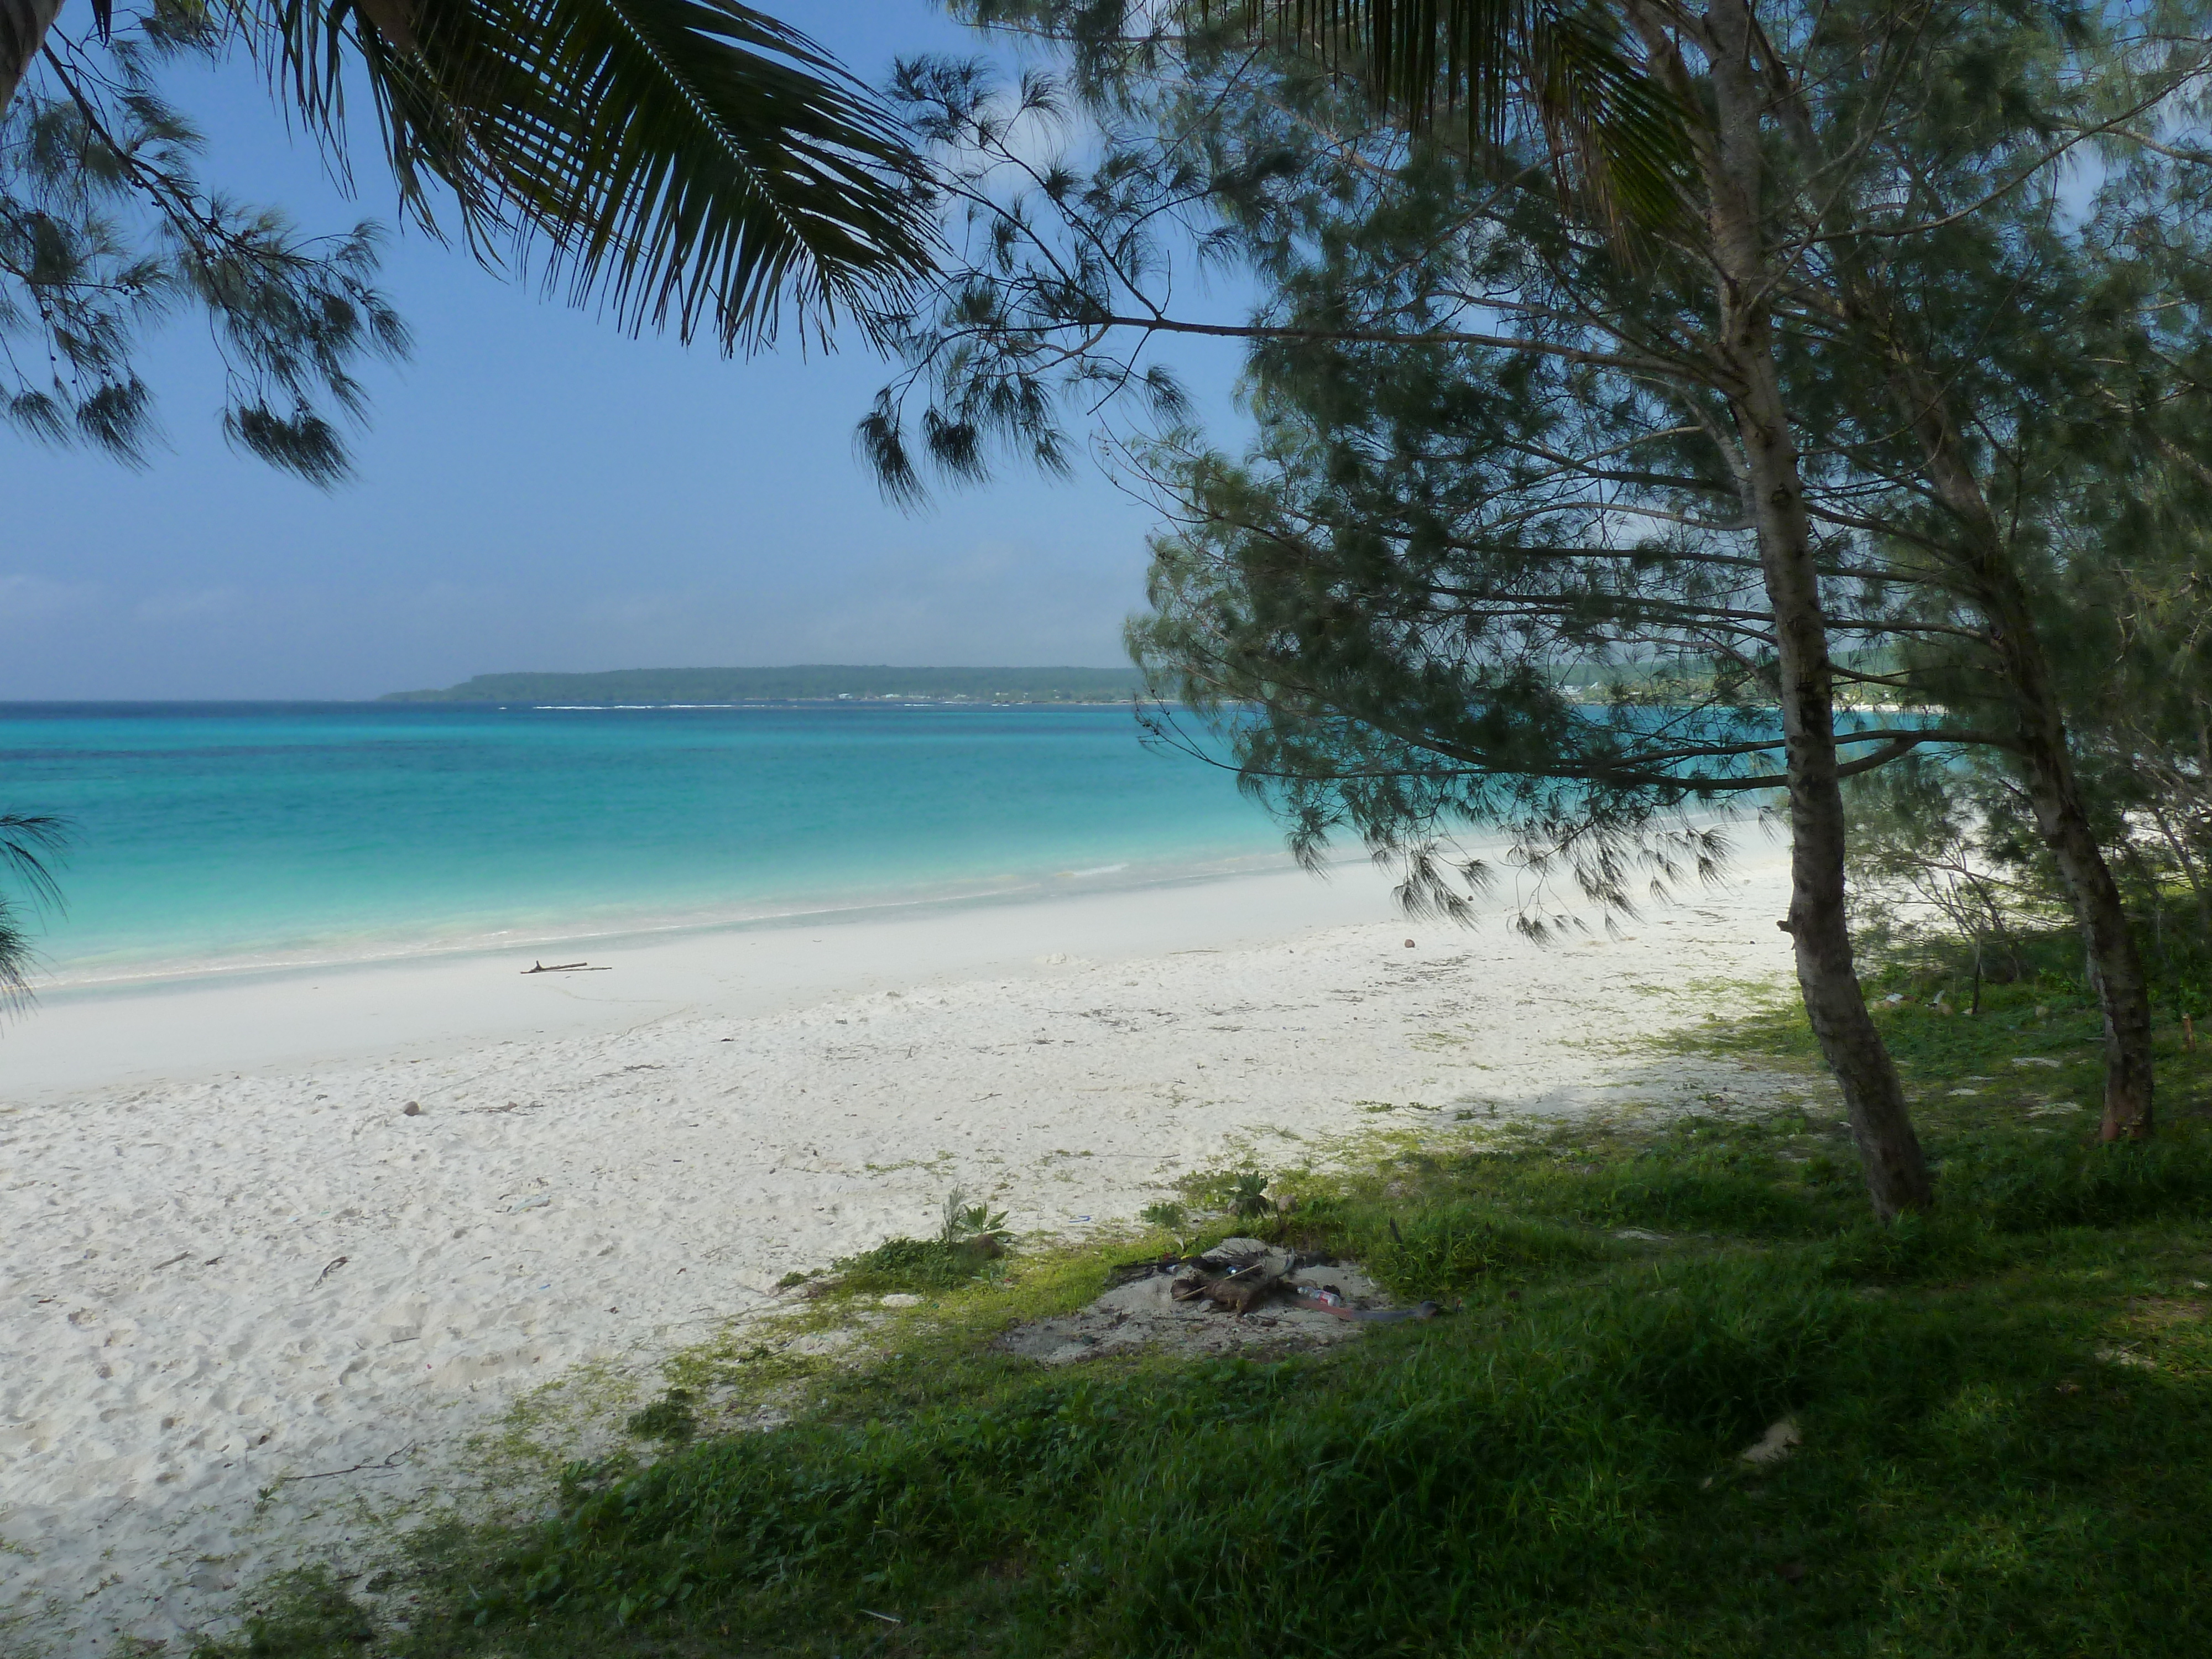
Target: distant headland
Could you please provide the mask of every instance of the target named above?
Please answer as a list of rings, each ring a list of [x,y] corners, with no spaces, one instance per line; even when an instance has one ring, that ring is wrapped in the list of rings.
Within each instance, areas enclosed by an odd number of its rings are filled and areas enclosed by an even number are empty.
[[[783,667],[643,669],[582,673],[514,672],[478,675],[457,686],[388,694],[379,701],[399,702],[605,705],[660,705],[797,701],[917,701],[988,703],[1094,703],[1126,702],[1141,689],[1135,668],[1042,667],[891,667],[878,665],[808,665]]]

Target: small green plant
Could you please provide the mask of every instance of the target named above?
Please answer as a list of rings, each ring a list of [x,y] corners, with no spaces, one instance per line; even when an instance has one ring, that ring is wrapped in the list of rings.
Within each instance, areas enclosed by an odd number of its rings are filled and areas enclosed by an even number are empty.
[[[680,1444],[693,1439],[699,1427],[690,1391],[682,1388],[670,1388],[661,1399],[629,1415],[625,1423],[626,1431],[633,1437]]]
[[[1177,1231],[1183,1228],[1187,1220],[1187,1212],[1182,1205],[1171,1201],[1162,1200],[1145,1206],[1139,1212],[1139,1218],[1149,1224],[1170,1231]]]
[[[1267,1177],[1257,1170],[1248,1169],[1235,1174],[1230,1191],[1230,1207],[1231,1213],[1240,1218],[1255,1218],[1273,1213],[1273,1206],[1266,1194]]]
[[[996,1237],[1003,1231],[1006,1218],[1004,1211],[992,1216],[987,1204],[969,1205],[964,1190],[955,1186],[944,1200],[941,1241],[949,1245],[956,1245],[971,1238],[987,1236]]]
[[[935,1238],[894,1237],[868,1251],[836,1261],[844,1290],[864,1292],[924,1292],[951,1289],[981,1276],[1005,1255],[1005,1212],[992,1213],[987,1205],[970,1205],[963,1190],[955,1187],[943,1202],[941,1230]]]
[[[1180,1188],[1190,1205],[1200,1212],[1224,1211],[1241,1219],[1272,1215],[1275,1207],[1267,1195],[1269,1176],[1249,1165],[1238,1169],[1196,1172],[1182,1179]]]

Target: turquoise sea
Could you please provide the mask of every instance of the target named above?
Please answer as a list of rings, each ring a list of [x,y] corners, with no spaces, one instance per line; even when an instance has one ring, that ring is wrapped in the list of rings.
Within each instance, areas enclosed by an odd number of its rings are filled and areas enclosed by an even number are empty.
[[[47,982],[66,984],[200,969],[313,963],[721,923],[808,911],[1050,893],[1282,860],[1279,831],[1220,769],[1144,747],[1127,708],[789,705],[638,709],[230,703],[0,705],[0,811],[62,814],[76,836],[60,875],[68,906],[42,921]]]

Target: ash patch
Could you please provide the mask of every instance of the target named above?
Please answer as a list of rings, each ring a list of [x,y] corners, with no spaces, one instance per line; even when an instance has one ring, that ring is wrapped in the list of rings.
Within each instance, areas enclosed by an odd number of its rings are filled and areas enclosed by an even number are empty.
[[[1191,1355],[1317,1348],[1357,1338],[1373,1315],[1389,1309],[1388,1299],[1371,1279],[1353,1266],[1329,1263],[1304,1264],[1289,1252],[1250,1239],[1230,1239],[1194,1261],[1163,1263],[1103,1294],[1082,1311],[1017,1326],[997,1339],[993,1346],[1051,1365],[1148,1349]],[[1267,1291],[1238,1312],[1194,1287],[1206,1282],[1234,1284],[1239,1273],[1268,1280]],[[1421,1310],[1391,1310],[1404,1317],[1421,1317],[1434,1310],[1425,1304]]]

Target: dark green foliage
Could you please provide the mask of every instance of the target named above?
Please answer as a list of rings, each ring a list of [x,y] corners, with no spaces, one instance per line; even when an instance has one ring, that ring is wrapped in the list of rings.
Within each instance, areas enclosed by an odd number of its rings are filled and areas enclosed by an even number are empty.
[[[1270,1231],[1310,1247],[1354,1248],[1403,1295],[1465,1295],[1464,1313],[1373,1333],[1347,1352],[1268,1364],[1139,1360],[1049,1372],[981,1351],[850,1377],[789,1428],[678,1448],[651,1468],[576,1471],[555,1521],[469,1542],[430,1567],[437,1615],[398,1650],[421,1655],[723,1651],[820,1655],[876,1634],[860,1607],[890,1612],[911,1654],[1243,1656],[1356,1653],[1817,1656],[1863,1650],[1950,1655],[2072,1656],[2087,1631],[2123,1634],[2130,1652],[2180,1656],[2205,1641],[2191,1494],[2212,1475],[2212,1351],[2198,1298],[2180,1323],[2138,1316],[2203,1261],[2212,1234],[2174,1170],[2212,1168],[2212,1138],[2183,1135],[2160,1179],[2115,1164],[2100,1189],[2132,1191],[2134,1233],[2023,1218],[1997,1170],[2030,1187],[2106,1154],[2016,1128],[1937,1127],[1943,1211],[1876,1230],[1816,1161],[1842,1150],[1829,1123],[1793,1115],[1699,1119],[1646,1138],[1547,1136],[1459,1156],[1419,1152],[1357,1180],[1310,1183]],[[1707,1222],[1706,1238],[1617,1243],[1578,1219],[1615,1215],[1630,1191]],[[1734,1455],[1787,1414],[1806,1442],[1787,1462],[1755,1470]],[[2149,1370],[2096,1358],[2120,1347],[2152,1356]]]
[[[2197,1570],[2186,1493],[2210,1471],[2198,1437],[2212,1419],[2203,1375],[2118,1370],[2093,1361],[2100,1306],[2057,1287],[2112,1256],[2078,1247],[2051,1277],[1917,1293],[1893,1266],[1885,1297],[1863,1294],[1833,1249],[1811,1247],[1619,1267],[1412,1332],[1389,1332],[1330,1363],[1100,1366],[1071,1376],[970,1361],[938,1383],[912,1382],[776,1434],[707,1443],[570,1498],[561,1517],[455,1585],[450,1626],[424,1632],[420,1650],[524,1653],[641,1651],[728,1629],[750,1652],[811,1652],[867,1625],[857,1607],[893,1609],[917,1653],[1243,1655],[1405,1652],[1832,1654],[1838,1642],[1935,1654],[1979,1653],[1982,1630],[2005,1628],[2009,1653],[2067,1655],[2079,1627],[2118,1626],[2138,1652],[2180,1656],[2205,1636],[2182,1594]],[[1755,1479],[1732,1455],[1785,1413],[1803,1425],[1807,1449]],[[1983,1547],[1990,1525],[2043,1541],[2024,1553]],[[2148,1574],[2153,1601],[2113,1590]],[[1922,1586],[1910,1596],[1887,1588],[1899,1571]],[[1802,1587],[1779,1575],[1811,1563]]]
[[[1664,1234],[1798,1239],[1823,1237],[1858,1221],[1863,1207],[1855,1169],[1844,1175],[1838,1165],[1850,1156],[1844,1139],[1801,1117],[1788,1115],[1771,1120],[1690,1116],[1654,1136],[1595,1147],[1571,1132],[1443,1164],[1441,1167],[1456,1186],[1484,1192],[1491,1203],[1523,1217],[1540,1216],[1586,1229],[1636,1229]]]
[[[315,128],[340,137],[347,77],[365,79],[393,175],[411,214],[429,223],[433,179],[447,186],[472,241],[507,241],[518,264],[533,261],[578,304],[605,307],[626,328],[706,333],[726,351],[773,340],[786,306],[818,337],[840,313],[863,325],[927,264],[931,229],[909,149],[871,92],[803,33],[739,0],[439,0],[408,12],[412,38],[400,42],[353,9],[281,0],[247,15],[279,87]]]
[[[1363,1173],[1276,1176],[1291,1206],[1253,1230],[1299,1248],[1362,1260],[1401,1295],[1465,1303],[1430,1323],[1376,1328],[1345,1349],[1266,1364],[1136,1358],[1048,1371],[963,1337],[841,1376],[784,1428],[673,1445],[648,1469],[626,1458],[570,1470],[552,1516],[434,1535],[420,1550],[420,1602],[380,1650],[411,1659],[888,1653],[1006,1659],[1075,1654],[1207,1659],[1382,1654],[1595,1659],[1832,1659],[1838,1654],[2067,1659],[2094,1651],[2189,1659],[2212,1643],[2199,1510],[2212,1479],[2212,1125],[2186,1121],[2151,1147],[2095,1148],[2081,1120],[2027,1117],[2066,1077],[2006,1058],[2094,1048],[2094,1008],[2002,986],[1979,1021],[1901,1004],[1881,1013],[1941,1170],[1939,1210],[1883,1229],[1864,1224],[1844,1133],[1825,1110],[1711,1110],[1656,1127],[1586,1126],[1494,1137],[1456,1149],[1407,1139]],[[1712,1027],[1711,1045],[1787,1063],[1808,1042],[1794,1014]],[[2179,1096],[2212,1086],[2212,1054],[2161,1048],[2161,1086]],[[1786,1415],[1803,1442],[1784,1462],[1753,1467],[1737,1455]],[[1628,1218],[1671,1221],[1666,1240],[1615,1237]]]
[[[1988,1218],[2000,1231],[2027,1232],[2068,1227],[2106,1228],[2164,1218],[2212,1219],[2212,1138],[2191,1127],[2148,1143],[2104,1147],[2053,1145],[2029,1146],[2002,1140],[1970,1143],[1946,1163],[1942,1184],[1947,1198]]]
[[[363,1653],[375,1635],[369,1620],[327,1569],[318,1567],[288,1574],[268,1587],[246,1620],[241,1633],[228,1641],[198,1641],[190,1650],[189,1659],[351,1659]]]
[[[1182,1205],[1170,1201],[1160,1201],[1145,1206],[1139,1212],[1139,1219],[1151,1225],[1171,1231],[1182,1229],[1188,1220],[1187,1212]]]
[[[1261,1230],[1272,1238],[1312,1255],[1358,1262],[1400,1301],[1446,1300],[1492,1282],[1521,1284],[1623,1254],[1601,1235],[1577,1224],[1570,1206],[1559,1206],[1546,1215],[1540,1200],[1533,1203],[1516,1158],[1429,1159],[1427,1176],[1392,1182],[1389,1193],[1371,1192],[1360,1183],[1334,1182],[1302,1191],[1291,1212]]]
[[[385,8],[302,0],[216,5],[153,0],[137,15],[86,17],[81,33],[0,30],[0,341],[29,349],[0,356],[0,416],[47,441],[85,441],[141,463],[155,434],[152,392],[137,372],[145,336],[178,307],[204,309],[224,360],[226,435],[250,453],[325,486],[349,470],[341,424],[363,410],[359,365],[404,352],[406,332],[374,287],[376,226],[322,239],[301,236],[278,212],[243,207],[197,178],[199,134],[160,93],[156,71],[180,52],[212,61],[244,50],[267,68],[273,88],[345,171],[347,85],[379,131],[400,201],[429,230],[435,199],[489,265],[530,269],[629,328],[707,334],[726,352],[771,342],[787,311],[818,338],[842,316],[866,329],[929,264],[931,220],[915,159],[872,94],[804,35],[737,0],[444,0]]]
[[[692,1439],[698,1431],[698,1420],[691,1392],[681,1388],[672,1388],[659,1400],[629,1415],[625,1422],[625,1431],[633,1437],[680,1443]]]
[[[994,1237],[955,1239],[896,1237],[855,1256],[839,1260],[836,1265],[844,1289],[860,1292],[922,1292],[945,1290],[967,1282],[988,1271],[1005,1253],[1003,1245]]]
[[[1840,1234],[1819,1258],[1823,1272],[1831,1278],[1856,1284],[1881,1285],[1928,1281],[1988,1270],[2002,1263],[2006,1255],[1985,1219],[1978,1216],[1910,1214],[1887,1224],[1861,1222]],[[1942,1195],[1956,1205],[1957,1190],[1946,1187]]]
[[[42,815],[0,814],[0,872],[23,896],[20,897],[0,888],[0,1010],[17,1003],[27,994],[27,976],[33,959],[33,948],[25,925],[24,900],[33,908],[59,902],[50,868],[70,839],[68,827],[62,820]]]
[[[843,1289],[854,1291],[921,1292],[951,1289],[988,1273],[1006,1254],[1004,1238],[1005,1214],[992,1214],[987,1205],[969,1205],[963,1192],[956,1188],[944,1200],[942,1226],[935,1239],[892,1238],[867,1252],[837,1261]]]
[[[1572,908],[1633,909],[1649,890],[1711,875],[1728,843],[1680,809],[1788,783],[1828,870],[1805,872],[1798,905],[1844,877],[1821,749],[1832,707],[1786,762],[1774,709],[1797,684],[1847,707],[1834,739],[1846,774],[1928,752],[1984,754],[2006,835],[2069,838],[2066,885],[2096,927],[2112,1015],[2116,1114],[2142,1109],[2142,999],[2100,852],[2079,830],[2084,797],[2118,823],[2130,767],[2152,754],[2194,826],[2136,814],[2130,854],[2168,841],[2212,941],[2199,595],[2208,454],[2204,158],[2151,136],[2162,122],[2197,120],[2202,5],[2161,15],[2057,4],[1762,7],[1753,25],[1766,92],[1738,95],[1722,22],[1677,33],[1683,94],[1717,123],[1712,173],[1684,183],[1688,215],[1631,258],[1553,167],[1561,144],[1536,87],[1511,84],[1521,118],[1474,151],[1410,137],[1345,83],[1460,84],[1436,21],[1466,7],[1303,5],[1276,35],[1154,28],[1152,8],[998,0],[984,9],[1073,44],[1072,88],[1102,120],[1098,159],[1038,167],[1014,135],[1061,94],[1037,76],[999,100],[972,73],[910,73],[900,94],[939,145],[974,241],[905,343],[909,371],[881,398],[862,437],[892,491],[911,489],[920,452],[954,478],[981,477],[998,445],[1060,467],[1071,446],[1054,415],[1126,392],[1152,404],[1158,441],[1116,444],[1169,508],[1131,647],[1156,692],[1212,727],[1211,750],[1161,711],[1153,737],[1237,765],[1243,786],[1278,811],[1302,857],[1348,835],[1400,862],[1409,908],[1464,919],[1500,872],[1455,837],[1505,826],[1522,925],[1545,932]],[[1137,359],[1182,328],[1243,337],[1255,441],[1237,457],[1212,449]],[[1821,991],[1855,1100],[1882,1100],[1881,1213],[1926,1197],[1888,1076],[1839,970]],[[1242,265],[1261,297],[1241,324],[1188,318],[1162,224],[1192,225],[1205,264]],[[2148,745],[2108,720],[2091,787],[2076,790],[2065,720],[2116,684],[2166,708]],[[1388,58],[1317,75],[1310,47],[1340,27]],[[1788,478],[1758,484],[1745,432],[1790,429]],[[2050,135],[2094,131],[2111,141],[2086,191]],[[1779,642],[1820,634],[1817,672],[1783,665]],[[1801,559],[1820,600],[1767,584]],[[1540,15],[1495,11],[1493,46]],[[1775,501],[1803,504],[1803,535],[1771,517]],[[1960,914],[1988,908],[1968,878]],[[1842,962],[1833,938],[1804,960]]]
[[[1594,1569],[1626,1572],[1646,1522],[1620,1511],[1681,1463],[1757,1428],[1802,1396],[1825,1352],[1864,1312],[1850,1298],[1802,1277],[1701,1267],[1624,1279],[1589,1306],[1554,1301],[1485,1333],[1492,1363],[1468,1368],[1455,1340],[1395,1345],[1387,1358],[1345,1370],[1222,1365],[1003,1382],[982,1406],[945,1400],[893,1425],[833,1425],[703,1445],[571,1501],[562,1518],[474,1600],[479,1614],[592,1606],[630,1619],[745,1584],[878,1585],[900,1606],[951,1563],[977,1565],[1045,1542],[1068,1566],[1058,1599],[1121,1650],[1155,1650],[1177,1636],[1203,1638],[1217,1601],[1250,1598],[1249,1618],[1284,1632],[1386,1641],[1448,1627],[1451,1605],[1361,1613],[1367,1589],[1490,1565],[1494,1575],[1466,1604],[1500,1608]],[[1553,1515],[1575,1541],[1501,1555],[1482,1541],[1524,1504]],[[1036,1537],[1039,1520],[1064,1507],[1066,1518]]]
[[[147,334],[181,307],[204,313],[222,361],[226,383],[220,417],[228,437],[249,453],[322,486],[338,482],[350,468],[343,428],[365,409],[358,374],[366,363],[406,355],[408,331],[375,284],[381,232],[371,223],[321,238],[301,234],[280,211],[245,205],[204,185],[196,170],[204,143],[191,122],[161,94],[160,71],[179,56],[216,60],[234,44],[232,13],[177,0],[157,0],[101,46],[90,38],[49,37],[50,54],[0,115],[0,416],[42,441],[90,443],[133,464],[143,464],[158,435],[152,392],[136,368]]]
[[[1711,1148],[1692,1140],[1687,1158],[1650,1157],[1634,1158],[1596,1181],[1577,1211],[1581,1218],[1601,1224],[1771,1237],[1803,1237],[1836,1224],[1835,1211],[1820,1195],[1807,1194],[1775,1179],[1780,1172],[1771,1155],[1725,1142]]]
[[[1226,1195],[1228,1207],[1231,1214],[1240,1218],[1252,1218],[1271,1214],[1273,1207],[1266,1194],[1267,1177],[1258,1170],[1248,1170],[1237,1173],[1232,1178]]]
[[[1854,783],[1852,878],[1858,937],[1864,960],[1883,965],[1883,984],[1925,1000],[1940,993],[1954,1011],[1972,1010],[1988,986],[2027,983],[2069,999],[2081,987],[2085,965],[2063,888],[2047,854],[2020,815],[2007,769],[1985,758],[1969,763],[1903,765]],[[2212,1014],[2212,892],[2204,884],[2212,851],[2212,797],[2200,781],[2197,753],[2212,727],[2212,676],[2178,671],[2165,678],[2161,707],[2137,696],[2116,709],[2106,683],[2115,668],[2110,652],[2093,664],[2069,659],[2063,665],[2088,683],[2077,702],[2082,768],[2092,779],[2097,834],[2106,851],[2153,987],[2154,1017],[2170,1020]],[[2194,623],[2170,614],[2142,624],[2193,633]]]
[[[1569,1266],[1595,1259],[1603,1253],[1584,1232],[1530,1220],[1479,1205],[1460,1204],[1425,1207],[1386,1220],[1384,1236],[1377,1239],[1367,1230],[1371,1248],[1348,1251],[1365,1264],[1376,1280],[1401,1301],[1435,1299],[1466,1291],[1501,1273],[1525,1275],[1528,1270]]]
[[[1188,1202],[1201,1210],[1220,1212],[1234,1217],[1249,1218],[1273,1213],[1274,1206],[1266,1195],[1269,1178],[1266,1173],[1249,1167],[1242,1169],[1221,1169],[1194,1172],[1182,1177],[1178,1186]]]

